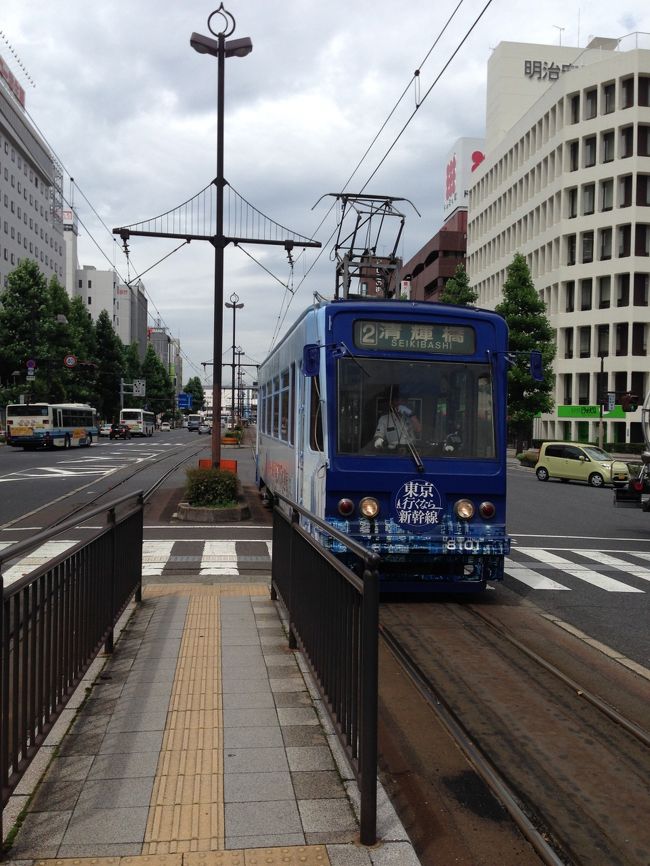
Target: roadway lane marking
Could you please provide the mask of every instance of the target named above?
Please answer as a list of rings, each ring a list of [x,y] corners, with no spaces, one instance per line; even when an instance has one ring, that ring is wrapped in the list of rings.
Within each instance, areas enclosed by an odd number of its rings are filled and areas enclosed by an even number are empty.
[[[18,563],[7,570],[3,575],[4,586],[6,587],[50,560],[59,556],[67,550],[76,545],[79,541],[50,541],[38,547],[31,553],[27,556],[20,559]]]
[[[205,541],[201,560],[200,575],[238,575],[239,571],[237,561],[236,542],[232,541]]]
[[[142,576],[150,576],[161,575],[164,568],[170,556],[174,541],[144,541],[142,551]]]
[[[597,550],[576,550],[575,553],[581,556],[611,567],[617,570],[634,576],[646,581],[650,581],[650,569],[635,565]],[[640,554],[641,558],[650,559],[650,554]]]
[[[569,590],[569,588],[533,570],[521,565],[506,556],[505,563],[505,569],[508,576],[513,578],[536,590]]]
[[[576,578],[609,592],[619,592],[642,593],[643,591],[601,574],[585,566],[577,564],[569,560],[542,549],[536,548],[525,548],[517,547],[518,552],[537,560],[551,565]]]

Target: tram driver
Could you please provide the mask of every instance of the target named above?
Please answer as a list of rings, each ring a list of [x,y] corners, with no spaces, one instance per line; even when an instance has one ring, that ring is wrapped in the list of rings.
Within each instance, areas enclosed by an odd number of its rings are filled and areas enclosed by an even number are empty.
[[[399,386],[393,385],[388,389],[387,398],[388,403],[386,411],[380,417],[373,437],[374,441],[374,448],[378,450],[385,448],[394,450],[401,446],[410,446],[414,445],[416,437],[421,434],[421,424],[419,420],[408,406],[405,400],[400,399]]]

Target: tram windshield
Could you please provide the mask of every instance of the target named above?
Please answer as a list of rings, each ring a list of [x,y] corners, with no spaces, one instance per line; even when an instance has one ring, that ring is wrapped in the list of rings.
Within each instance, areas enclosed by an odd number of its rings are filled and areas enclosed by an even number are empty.
[[[420,457],[463,458],[488,459],[496,457],[492,376],[490,364],[344,357],[339,359],[337,368],[338,408],[337,448],[340,455],[385,456],[392,454],[412,454],[414,449]]]

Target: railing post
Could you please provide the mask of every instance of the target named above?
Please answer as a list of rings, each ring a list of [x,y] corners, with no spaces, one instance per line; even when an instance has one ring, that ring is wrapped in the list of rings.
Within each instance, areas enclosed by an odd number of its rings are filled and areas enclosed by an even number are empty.
[[[299,522],[299,515],[296,509],[292,507],[289,542],[289,588],[288,593],[287,606],[289,617],[289,649],[297,649],[297,641],[293,621],[294,611],[293,606],[294,592],[293,594],[294,584],[294,559],[293,552],[294,548],[293,541],[296,527]]]
[[[138,527],[139,531],[138,545],[140,566],[139,569],[139,581],[136,587],[134,599],[136,603],[142,603],[142,553],[143,531],[144,501],[144,495],[141,491],[138,498],[138,503],[140,507]]]
[[[112,654],[114,650],[114,623],[113,623],[115,608],[115,577],[117,562],[117,546],[116,515],[115,508],[111,508],[108,512],[107,521],[111,528],[111,566],[108,592],[110,608],[110,628],[104,646],[104,652],[107,654]]]
[[[376,840],[377,784],[377,721],[378,699],[378,670],[379,580],[374,561],[367,560],[364,564],[363,582],[364,586],[362,605],[362,671],[361,684],[362,692],[360,736],[360,840],[363,845],[374,845]]]

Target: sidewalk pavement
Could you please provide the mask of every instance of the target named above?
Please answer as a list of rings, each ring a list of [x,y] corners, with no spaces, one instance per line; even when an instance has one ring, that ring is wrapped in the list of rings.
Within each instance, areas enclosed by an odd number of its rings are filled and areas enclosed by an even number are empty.
[[[378,844],[371,849],[359,845],[359,791],[300,652],[290,650],[279,604],[270,600],[268,583],[237,583],[236,576],[215,577],[212,584],[197,575],[187,575],[181,583],[145,584],[142,605],[132,605],[123,617],[113,655],[97,658],[4,811],[4,830],[13,844],[5,857],[13,865],[58,864],[197,866],[254,866],[264,864],[291,866],[417,866],[418,861],[405,831],[380,785],[378,800]]]

